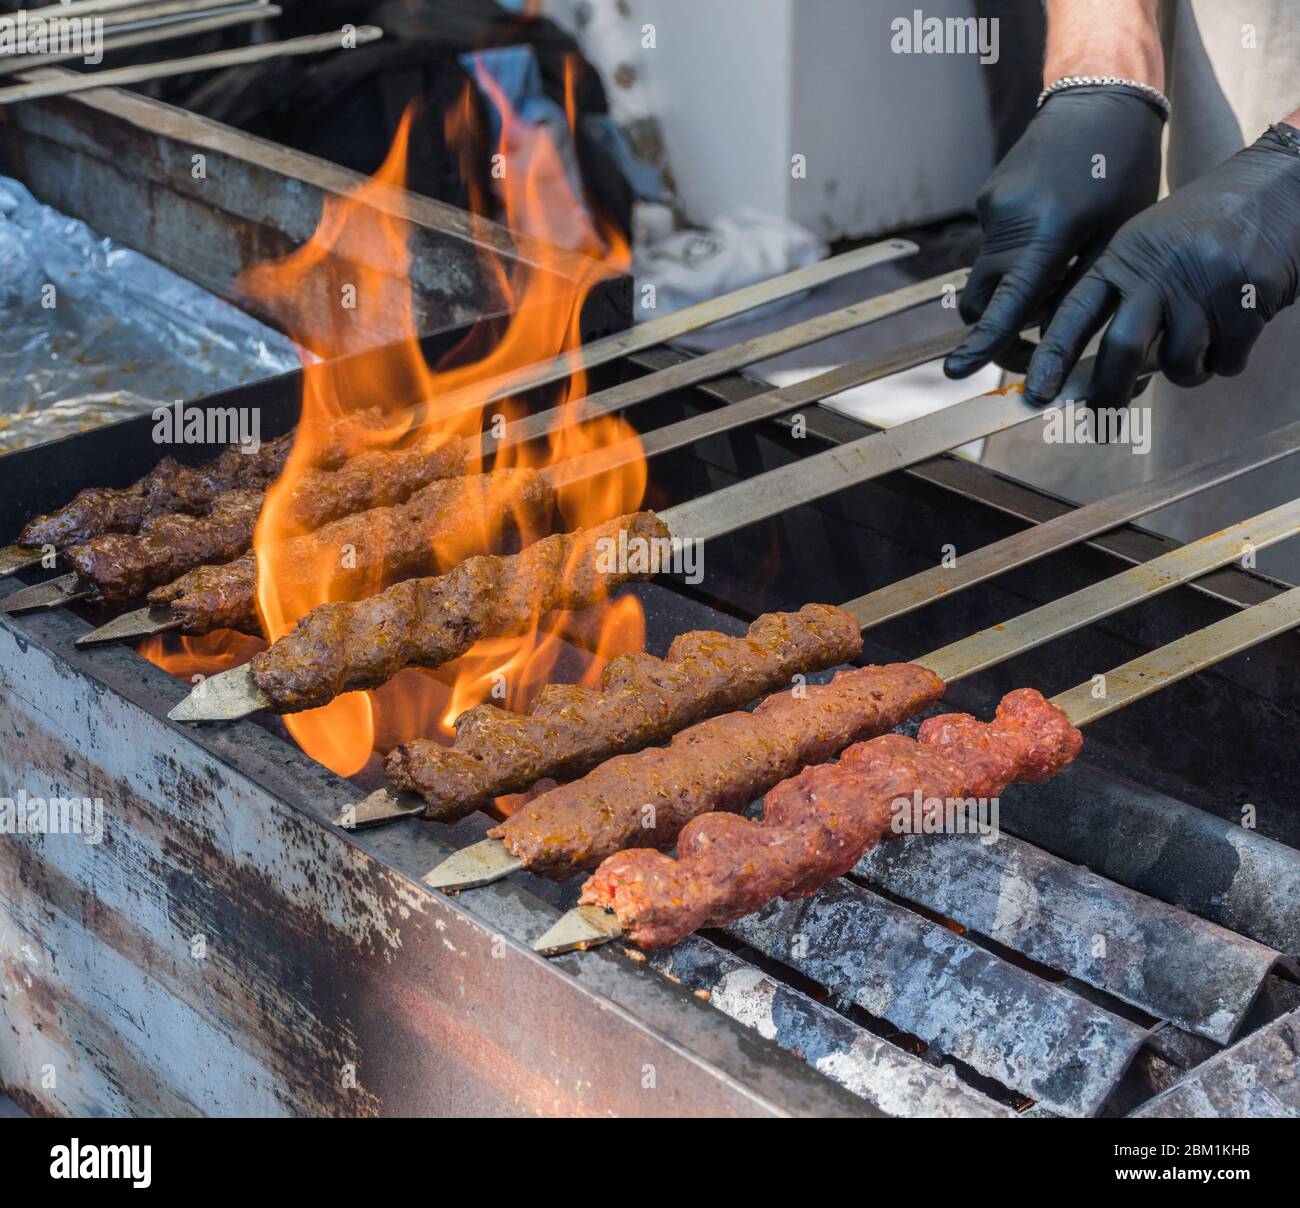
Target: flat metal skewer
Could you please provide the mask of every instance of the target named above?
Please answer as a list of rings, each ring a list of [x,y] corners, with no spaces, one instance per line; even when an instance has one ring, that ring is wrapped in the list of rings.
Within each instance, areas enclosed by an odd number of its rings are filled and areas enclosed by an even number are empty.
[[[375,41],[383,36],[382,28],[363,24],[350,30],[341,30],[277,42],[266,43],[151,63],[126,66],[83,75],[79,74],[0,88],[0,106],[101,88],[135,84],[167,77],[261,62],[277,58],[315,54],[342,48],[348,39],[358,46]]]
[[[869,627],[893,620],[945,597],[1136,520],[1140,517],[1300,452],[1300,421],[1296,421],[1161,477],[1070,511],[972,551],[958,553],[955,566],[937,565],[847,602],[841,606]]]
[[[75,646],[84,647],[113,642],[137,640],[144,637],[155,636],[179,630],[184,622],[169,605],[148,605],[140,609],[123,614],[76,639]],[[7,611],[8,600],[0,601],[0,607]]]
[[[747,312],[877,265],[913,255],[920,249],[910,240],[895,238],[874,243],[698,303],[595,340],[553,358],[514,369],[481,382],[469,384],[438,398],[432,419],[438,422],[564,379],[740,316]],[[958,290],[968,274],[964,270],[950,278]],[[900,290],[867,301],[873,302],[897,296]],[[731,366],[736,369],[753,362],[745,361]],[[717,376],[731,369],[722,369],[708,376]],[[919,300],[938,296],[938,291]]]
[[[970,273],[964,269],[929,278],[899,289],[685,361],[665,369],[574,400],[568,407],[549,409],[506,424],[498,436],[484,435],[479,449],[484,457],[502,448],[542,438],[552,432],[561,411],[567,423],[582,422],[625,409],[682,388],[695,385],[880,320],[963,288]],[[444,400],[439,400],[439,418],[447,415]]]
[[[982,630],[911,662],[929,669],[949,685],[1096,622],[1235,561],[1247,551],[1260,550],[1300,533],[1300,499],[1296,499],[1022,614],[998,626]],[[423,878],[425,884],[436,889],[463,890],[481,886],[525,867],[499,839],[484,839],[448,857]]]
[[[203,17],[215,12],[238,8],[248,8],[260,4],[264,0],[148,0],[122,8],[107,10],[96,18],[104,28],[106,35],[154,29]]]
[[[776,416],[943,356],[959,342],[964,332],[956,330],[925,338],[881,356],[866,357],[789,386],[765,392],[562,462],[546,468],[542,473],[557,487],[609,472],[618,467],[686,447],[694,442]],[[76,645],[85,646],[151,636],[179,629],[182,623],[172,608],[155,606],[134,610],[79,638]],[[938,287],[927,283],[924,289],[912,286],[875,300],[874,317],[915,305],[917,301],[934,296]],[[539,419],[552,424],[555,413],[547,412],[525,420],[530,433]],[[509,425],[495,448],[511,442],[506,436],[515,425]],[[0,600],[0,612],[6,609],[6,600]]]
[[[1190,634],[1105,673],[1106,694],[1098,699],[1092,679],[1050,699],[1064,711],[1073,725],[1081,727],[1269,639],[1300,626],[1300,588],[1295,588]],[[585,949],[620,938],[623,932],[614,914],[588,905],[565,913],[533,946],[535,951],[548,956]]]
[[[91,597],[97,592],[95,586],[74,571],[19,590],[5,597],[0,603],[0,611],[15,613],[40,610],[46,610]]]
[[[150,7],[150,0],[71,0],[71,2],[56,3],[35,8],[24,8],[7,15],[16,19],[21,16],[29,20],[33,18],[77,17],[117,12],[124,9]]]
[[[0,548],[0,577],[4,577],[41,564],[45,555],[40,551],[36,551],[15,545]]]

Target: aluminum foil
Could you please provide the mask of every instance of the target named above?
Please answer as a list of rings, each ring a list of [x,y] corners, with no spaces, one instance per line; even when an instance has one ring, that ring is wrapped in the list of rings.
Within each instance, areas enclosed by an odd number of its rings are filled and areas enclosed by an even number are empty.
[[[0,344],[0,455],[141,413],[178,399],[191,400],[219,390],[297,368],[301,362],[295,343],[210,293],[138,253],[98,236],[83,223],[39,203],[22,184],[0,175],[0,315],[6,338]]]

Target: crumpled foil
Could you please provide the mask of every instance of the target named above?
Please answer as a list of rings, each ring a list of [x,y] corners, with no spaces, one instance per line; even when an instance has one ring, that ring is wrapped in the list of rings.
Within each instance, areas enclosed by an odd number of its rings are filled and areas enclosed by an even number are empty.
[[[191,400],[222,389],[298,368],[302,361],[292,340],[146,257],[95,234],[83,223],[39,203],[22,184],[0,175],[0,317],[6,338],[0,342],[0,455],[145,412],[180,399]]]

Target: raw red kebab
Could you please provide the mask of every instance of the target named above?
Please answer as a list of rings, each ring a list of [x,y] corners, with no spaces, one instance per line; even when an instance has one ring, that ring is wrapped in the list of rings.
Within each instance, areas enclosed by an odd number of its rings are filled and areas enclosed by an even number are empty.
[[[676,858],[650,849],[623,850],[605,860],[583,886],[580,902],[612,911],[626,936],[644,948],[672,945],[700,927],[722,925],[750,913],[775,897],[797,898],[811,895],[833,878],[850,870],[867,850],[894,834],[892,824],[900,799],[910,804],[916,794],[942,801],[997,796],[1013,783],[1046,781],[1076,759],[1083,737],[1062,711],[1033,689],[1021,689],[1004,696],[992,723],[981,723],[968,714],[948,714],[925,720],[916,739],[889,733],[848,748],[838,763],[809,767],[768,792],[761,821],[723,812],[694,818],[679,833]]]

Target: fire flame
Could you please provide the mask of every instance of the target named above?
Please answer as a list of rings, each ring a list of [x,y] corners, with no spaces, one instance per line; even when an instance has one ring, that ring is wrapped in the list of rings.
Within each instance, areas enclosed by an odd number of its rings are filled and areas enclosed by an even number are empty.
[[[630,262],[630,250],[617,231],[590,214],[557,146],[546,128],[521,121],[491,75],[479,68],[476,83],[501,123],[491,174],[505,228],[536,240],[519,259],[480,253],[483,277],[508,303],[509,323],[480,323],[442,363],[429,365],[419,344],[420,319],[411,286],[410,195],[403,190],[413,113],[409,108],[383,165],[351,198],[327,199],[316,233],[306,245],[281,260],[259,264],[244,274],[238,288],[276,311],[289,333],[323,358],[304,361],[303,405],[295,446],[284,472],[266,497],[255,536],[259,615],[267,638],[278,639],[312,608],[345,597],[337,575],[341,550],[321,550],[315,565],[287,567],[277,551],[300,533],[287,509],[294,483],[317,462],[327,438],[337,443],[339,423],[365,410],[383,417],[347,430],[356,452],[469,436],[523,413],[509,404],[457,404],[452,414],[438,414],[438,399],[488,397],[488,380],[532,362],[548,360],[581,344],[581,308],[592,287]],[[293,737],[308,754],[341,775],[354,775],[378,752],[414,736],[449,736],[456,716],[481,701],[522,708],[566,656],[566,679],[591,684],[610,657],[642,646],[645,627],[638,602],[625,595],[572,622],[587,631],[581,667],[568,666],[575,649],[536,623],[524,637],[491,639],[439,672],[404,671],[376,692],[345,694],[325,707],[285,718]],[[543,442],[499,450],[495,468],[540,467],[634,439],[634,429],[615,415],[579,423],[576,411],[587,386],[580,372],[559,393],[556,422]],[[647,482],[643,457],[556,491],[564,528],[592,525],[640,506]],[[141,652],[174,669],[181,660],[189,672],[210,672],[235,649],[249,658],[256,651],[225,633],[188,641],[180,655],[152,645]],[[470,87],[444,117],[447,140],[466,165],[486,141]],[[492,206],[467,169],[474,232],[480,249],[500,244],[500,231],[486,220]],[[444,569],[474,552],[492,552],[486,532],[431,551],[435,564]],[[364,567],[364,590],[357,592],[356,569],[349,574],[348,599],[378,591],[389,582],[382,561]],[[400,325],[400,339],[364,356],[362,369],[334,359],[375,347],[379,322]],[[571,127],[575,118],[573,62],[566,72],[566,108]],[[411,404],[426,404],[420,419],[413,418]]]
[[[242,665],[266,646],[262,639],[229,630],[222,630],[201,638],[170,634],[145,638],[137,646],[138,653],[177,677],[191,681]]]

